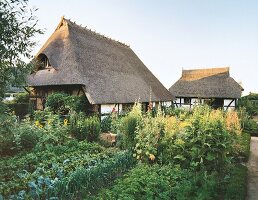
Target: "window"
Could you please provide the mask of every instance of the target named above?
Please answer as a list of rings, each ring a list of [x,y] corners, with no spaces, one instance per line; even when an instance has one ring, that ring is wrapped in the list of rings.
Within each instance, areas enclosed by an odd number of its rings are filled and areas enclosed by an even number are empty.
[[[186,104],[190,105],[191,103],[191,98],[184,98],[184,104]]]
[[[50,68],[51,66],[50,62],[49,61],[49,60],[45,54],[40,54],[37,59],[38,63],[37,63],[39,71],[41,69]]]

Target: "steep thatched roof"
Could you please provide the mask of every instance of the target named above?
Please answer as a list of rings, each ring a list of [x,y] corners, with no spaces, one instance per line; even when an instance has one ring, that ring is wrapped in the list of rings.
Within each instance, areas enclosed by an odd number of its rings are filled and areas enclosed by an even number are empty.
[[[187,70],[183,70],[181,78],[173,85],[169,89],[170,92],[177,97],[187,97],[210,98],[237,98],[241,97],[241,93],[243,89],[234,79],[229,76],[229,68],[227,67],[225,68],[217,68],[203,69]]]
[[[39,70],[28,77],[28,86],[39,86],[77,84],[85,86],[86,94],[92,104],[115,103],[130,103],[139,100],[141,102],[147,102],[151,99],[153,101],[171,101],[173,98],[171,94],[148,69],[131,49],[130,47],[117,41],[111,39],[80,26],[66,19],[62,19],[55,31],[44,45],[36,56],[38,58],[44,54],[49,59],[50,65],[54,68]]]

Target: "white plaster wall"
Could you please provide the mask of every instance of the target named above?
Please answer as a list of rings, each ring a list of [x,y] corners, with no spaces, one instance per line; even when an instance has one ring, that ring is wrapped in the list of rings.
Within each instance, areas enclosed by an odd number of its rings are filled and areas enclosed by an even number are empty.
[[[101,114],[110,114],[112,111],[114,107],[115,109],[115,111],[118,112],[118,109],[120,114],[122,110],[122,104],[102,104],[101,107]]]
[[[227,108],[226,106],[228,106],[232,100],[230,99],[224,99],[224,110],[226,110],[230,111],[234,110],[236,105],[235,102],[236,101],[233,101],[228,109]]]
[[[230,99],[224,99],[224,106],[228,106],[232,100]],[[234,106],[235,108],[235,102],[236,101],[232,102],[230,106]]]
[[[163,102],[163,105],[166,107],[168,107],[172,105],[173,104],[169,101],[170,102]]]

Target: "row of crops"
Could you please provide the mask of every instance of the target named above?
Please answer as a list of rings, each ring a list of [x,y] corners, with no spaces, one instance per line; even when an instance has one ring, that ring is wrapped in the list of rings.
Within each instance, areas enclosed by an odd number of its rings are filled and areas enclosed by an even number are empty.
[[[71,141],[66,145],[51,148],[42,152],[31,152],[27,154],[17,156],[10,158],[1,159],[0,164],[1,175],[0,190],[2,195],[11,199],[24,199],[28,198],[37,199],[53,199],[58,197],[62,199],[77,197],[83,195],[78,192],[83,191],[84,196],[95,194],[101,187],[109,185],[117,176],[121,176],[124,172],[130,169],[135,163],[131,153],[127,151],[119,151],[113,148],[109,148],[107,149],[95,143],[92,143]]]
[[[0,162],[0,198],[9,199],[190,199],[240,199],[244,199],[245,191],[246,169],[243,163],[248,160],[250,135],[243,132],[242,112],[226,112],[219,110],[213,110],[207,106],[196,107],[193,111],[189,112],[184,110],[170,109],[164,111],[156,110],[142,113],[140,104],[136,104],[129,113],[123,116],[112,114],[100,123],[96,117],[87,117],[81,113],[69,112],[67,116],[60,118],[59,114],[47,109],[43,111],[38,111],[29,119],[19,122],[14,115],[7,112],[1,115],[0,146],[1,157]],[[99,139],[99,133],[109,131],[118,135],[115,147],[105,147]]]

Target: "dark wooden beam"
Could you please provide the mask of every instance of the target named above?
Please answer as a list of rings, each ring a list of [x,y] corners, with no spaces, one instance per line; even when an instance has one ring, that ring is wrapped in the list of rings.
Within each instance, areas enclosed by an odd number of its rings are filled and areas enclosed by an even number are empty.
[[[231,104],[236,100],[234,99],[232,99],[230,103],[226,106],[226,109],[227,111],[230,106],[231,108]],[[233,107],[233,106],[232,105],[232,107]]]

